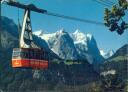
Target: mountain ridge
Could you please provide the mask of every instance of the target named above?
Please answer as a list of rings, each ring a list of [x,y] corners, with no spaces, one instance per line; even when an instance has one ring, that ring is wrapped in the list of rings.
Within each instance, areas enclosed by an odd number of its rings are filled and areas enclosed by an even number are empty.
[[[34,34],[43,39],[48,43],[49,47],[50,48],[54,51],[52,52],[55,52],[58,56],[63,57],[58,54],[62,51],[63,52],[61,53],[66,56],[64,58],[64,59],[79,59],[77,60],[81,59],[82,60],[87,59],[89,62],[90,63],[92,64],[94,60],[97,61],[102,61],[98,63],[102,63],[103,59],[104,60],[102,56],[101,56],[96,42],[94,38],[91,34],[85,34],[81,32],[79,32],[81,31],[77,29],[74,33],[69,33],[67,32],[63,29],[60,30],[54,33],[48,33],[44,34],[46,33],[40,31],[34,32]],[[62,46],[66,44],[71,44],[62,48],[66,48],[67,49],[72,48],[72,51],[74,52],[70,52],[70,50],[68,50],[70,54],[65,55],[67,53],[65,53],[62,49],[57,50],[54,48],[59,48],[56,46],[59,46],[58,44],[61,43],[61,44],[60,47],[61,45]],[[66,43],[62,43],[61,42],[65,41],[66,41]],[[68,56],[73,57],[71,58],[67,58]],[[68,35],[66,37],[62,36],[64,35]],[[59,38],[64,38],[62,39]],[[76,54],[75,56],[73,55]]]

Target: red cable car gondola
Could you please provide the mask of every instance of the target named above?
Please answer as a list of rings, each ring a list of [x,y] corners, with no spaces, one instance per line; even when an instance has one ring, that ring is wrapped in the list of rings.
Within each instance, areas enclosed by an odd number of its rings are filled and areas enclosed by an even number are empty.
[[[30,9],[26,8],[25,7],[25,11],[24,18],[22,28],[20,35],[19,48],[15,48],[13,49],[12,60],[12,67],[15,68],[25,68],[40,69],[47,69],[48,67],[48,61],[49,57],[48,52],[43,49],[40,48],[34,44],[32,37],[32,29],[31,24],[30,13]]]
[[[48,60],[49,56],[48,58],[48,53],[42,49],[36,48],[15,48],[13,49],[12,62],[12,67],[17,68],[25,68],[40,69],[47,69],[48,67]]]

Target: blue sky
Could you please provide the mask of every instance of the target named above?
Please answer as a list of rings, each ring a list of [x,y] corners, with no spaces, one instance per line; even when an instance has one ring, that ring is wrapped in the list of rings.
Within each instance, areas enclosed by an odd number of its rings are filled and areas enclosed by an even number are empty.
[[[115,33],[111,33],[108,29],[107,27],[93,24],[83,23],[78,21],[74,21],[65,19],[58,18],[50,16],[39,14],[32,12],[31,14],[31,18],[33,31],[40,30],[40,29],[49,32],[47,33],[55,32],[60,29],[63,28],[68,32],[70,33],[75,31],[77,29],[82,30],[80,31],[86,33],[90,33],[93,35],[97,42],[98,47],[107,51],[111,49],[116,50],[126,43],[128,43],[128,31],[124,31],[126,32],[122,35],[121,36],[114,32]],[[51,12],[72,16],[85,19],[92,20],[96,21],[103,22],[104,12],[104,10],[105,6],[97,3],[92,0],[19,0],[20,2],[30,4],[28,3],[32,3],[36,5],[37,7],[45,9]],[[17,23],[17,21],[18,9],[10,6],[4,5],[2,7],[2,15],[5,16],[6,16],[12,19]],[[23,10],[19,9],[19,15],[21,21],[23,18]],[[113,0],[114,3],[115,0]]]

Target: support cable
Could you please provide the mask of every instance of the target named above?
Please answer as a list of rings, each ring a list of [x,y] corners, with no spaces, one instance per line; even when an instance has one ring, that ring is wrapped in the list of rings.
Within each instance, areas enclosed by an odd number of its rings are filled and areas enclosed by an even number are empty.
[[[105,24],[97,21],[95,21],[84,19],[79,18],[71,16],[67,16],[55,13],[50,12],[46,12],[43,14],[48,15],[62,18],[67,19],[78,21],[87,23],[99,25],[103,26]]]
[[[112,5],[105,3],[101,1],[95,0],[91,0],[98,3],[104,6],[109,7]]]

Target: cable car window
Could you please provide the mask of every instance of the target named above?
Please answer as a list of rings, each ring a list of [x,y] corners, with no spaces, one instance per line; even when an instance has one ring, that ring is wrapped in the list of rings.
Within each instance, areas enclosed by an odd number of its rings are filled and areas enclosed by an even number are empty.
[[[43,60],[43,53],[41,53],[41,60]]]
[[[40,51],[38,54],[38,58],[40,61]]]
[[[23,50],[20,55],[21,55],[21,58],[25,58],[25,52]]]
[[[34,59],[35,55],[33,50],[32,53],[32,59]]]
[[[29,52],[29,58],[32,58],[33,56],[31,49]]]
[[[41,61],[43,58],[43,54],[41,50],[40,57]]]
[[[36,52],[36,59],[39,59],[39,54],[40,53]]]
[[[32,49],[29,53],[30,57],[30,59],[34,59],[34,51]]]
[[[42,58],[43,60],[44,58],[44,53],[43,51]]]
[[[46,58],[46,52],[44,52],[44,61]]]
[[[47,61],[49,57],[47,51],[46,54],[46,59]]]
[[[33,57],[31,58],[36,59],[36,54],[33,50],[32,54],[33,52]]]
[[[24,58],[28,59],[29,57],[28,56],[28,52],[25,52],[24,54]]]
[[[33,59],[36,59],[36,52],[33,52]]]
[[[20,56],[20,52],[16,51],[14,52],[13,53],[13,57],[17,57]]]
[[[40,58],[42,61],[43,56],[42,58],[42,53],[40,53]]]
[[[24,55],[23,54],[25,53],[21,52],[20,56],[22,57],[20,58],[25,58],[23,57]]]
[[[34,52],[34,59],[37,59],[37,54],[38,53]]]
[[[48,55],[46,51],[46,59],[45,57],[46,61],[48,59]]]
[[[39,61],[40,59],[40,52],[38,52],[37,54]]]

